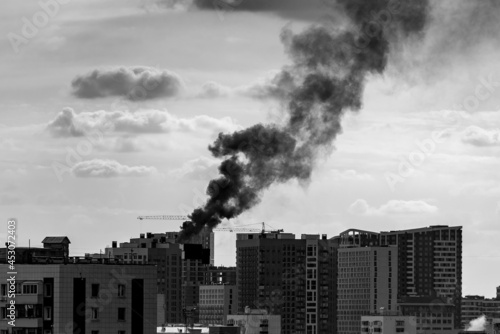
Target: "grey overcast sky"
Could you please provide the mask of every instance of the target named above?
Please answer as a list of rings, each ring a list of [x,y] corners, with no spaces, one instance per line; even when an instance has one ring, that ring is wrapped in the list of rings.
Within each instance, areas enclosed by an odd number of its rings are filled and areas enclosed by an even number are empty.
[[[258,123],[281,122],[282,106],[274,96],[277,88],[276,73],[290,62],[279,37],[284,26],[298,32],[313,23],[324,22],[326,13],[335,24],[335,11],[320,1],[271,1],[245,0],[217,8],[176,0],[54,0],[28,1],[3,0],[0,4],[0,209],[4,220],[12,216],[19,220],[18,244],[37,246],[46,235],[68,235],[73,255],[99,251],[115,240],[124,241],[141,233],[177,230],[182,221],[137,221],[137,215],[187,214],[206,200],[205,190],[209,180],[217,175],[217,161],[207,149],[219,132],[231,132]],[[351,227],[375,231],[413,228],[438,224],[463,226],[463,294],[494,295],[500,264],[500,70],[499,55],[500,8],[495,0],[431,0],[430,20],[423,34],[392,49],[386,73],[367,77],[361,111],[346,114],[332,152],[320,159],[307,185],[292,181],[272,187],[263,193],[261,204],[224,225],[232,226],[265,223],[292,233],[319,233],[333,236]],[[216,265],[235,265],[235,234],[216,232]]]

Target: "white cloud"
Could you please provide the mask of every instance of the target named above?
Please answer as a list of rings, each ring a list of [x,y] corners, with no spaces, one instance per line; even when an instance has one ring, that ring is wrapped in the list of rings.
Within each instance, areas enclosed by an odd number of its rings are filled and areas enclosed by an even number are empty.
[[[463,183],[454,187],[450,190],[450,194],[454,196],[459,196],[463,195],[470,196],[484,196],[488,197],[495,196],[500,196],[500,182],[496,180],[481,180],[479,181],[471,182],[467,183]]]
[[[476,146],[500,146],[500,130],[487,130],[483,128],[476,126],[469,126],[462,135],[462,142]]]
[[[342,170],[332,169],[331,172],[332,175],[329,175],[330,179],[332,176],[334,179],[345,180],[355,180],[366,181],[373,180],[373,178],[371,175],[364,173],[360,173],[357,171],[352,169],[340,171]]]
[[[437,212],[438,208],[435,206],[431,205],[424,201],[420,200],[412,200],[408,201],[400,200],[391,200],[386,203],[382,205],[378,208],[370,206],[366,200],[362,199],[357,199],[354,203],[350,205],[348,210],[351,214],[364,215],[381,215],[404,214],[431,214]]]
[[[153,99],[163,97],[171,97],[179,95],[183,88],[183,83],[177,74],[165,70],[161,70],[149,67],[139,66],[137,67],[120,67],[94,70],[86,74],[77,76],[72,82],[73,94],[80,98],[95,98],[113,96],[120,96],[132,101],[145,100]]]
[[[72,173],[77,177],[100,177],[104,178],[115,177],[138,177],[149,176],[158,172],[155,167],[144,166],[131,166],[123,165],[116,161],[112,160],[107,160],[96,159],[79,162],[72,167]]]
[[[223,97],[227,96],[232,93],[232,89],[229,87],[225,86],[213,81],[210,81],[202,85],[201,90],[202,91],[197,94],[197,97],[202,98],[212,98]]]
[[[197,94],[197,97],[204,98],[211,98],[224,97],[232,95],[246,96],[248,97],[260,99],[273,98],[280,98],[287,94],[295,84],[292,75],[286,71],[271,71],[264,77],[250,84],[236,87],[229,87],[213,81],[208,82],[203,85],[200,93]]]
[[[184,163],[182,167],[178,169],[173,170],[170,174],[175,177],[181,178],[189,180],[203,180],[207,181],[217,176],[218,174],[217,167],[221,161],[203,156],[196,159],[191,160]]]
[[[54,119],[48,123],[47,129],[53,136],[70,137],[76,137],[85,135],[97,130],[104,132],[114,132],[135,134],[144,133],[166,133],[174,131],[195,131],[228,132],[233,131],[240,128],[231,118],[227,117],[216,119],[206,115],[201,115],[190,118],[180,118],[170,114],[166,111],[154,110],[140,110],[135,112],[121,111],[107,111],[101,110],[90,112],[82,112],[77,114],[72,108],[65,108]]]

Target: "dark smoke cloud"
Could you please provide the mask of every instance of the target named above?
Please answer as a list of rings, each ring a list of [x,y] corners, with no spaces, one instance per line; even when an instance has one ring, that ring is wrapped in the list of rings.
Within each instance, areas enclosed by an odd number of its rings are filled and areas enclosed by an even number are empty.
[[[155,99],[155,98],[176,96],[181,92],[183,85],[181,79],[174,73],[164,70],[160,70],[148,67],[117,67],[119,68],[101,69],[96,69],[86,74],[75,77],[71,84],[73,91],[73,95],[80,98],[95,98],[113,96],[120,96],[132,101]]]
[[[234,218],[258,203],[260,193],[274,183],[282,183],[292,179],[306,181],[310,178],[317,156],[329,151],[335,138],[341,131],[341,118],[347,110],[357,111],[361,108],[365,78],[370,74],[382,73],[387,65],[391,36],[398,37],[420,32],[425,25],[427,14],[427,1],[397,0],[398,7],[389,11],[396,1],[382,0],[338,0],[351,22],[342,29],[328,29],[322,26],[312,26],[298,35],[284,29],[281,38],[293,63],[283,70],[293,76],[296,85],[281,99],[288,116],[284,125],[268,125],[258,124],[247,129],[230,134],[221,134],[209,149],[214,157],[226,159],[219,166],[220,178],[210,181],[207,191],[209,198],[204,206],[195,210],[190,216],[191,221],[183,224],[181,239],[185,240],[197,233],[205,226],[214,227],[224,219]],[[382,25],[373,26],[373,14],[383,15],[386,11],[389,15]]]

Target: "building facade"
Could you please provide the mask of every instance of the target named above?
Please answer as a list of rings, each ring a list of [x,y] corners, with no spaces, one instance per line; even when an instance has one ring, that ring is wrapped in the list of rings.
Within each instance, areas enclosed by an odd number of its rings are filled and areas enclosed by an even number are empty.
[[[397,303],[398,251],[396,247],[365,247],[349,246],[344,243],[338,251],[338,268],[337,289],[338,293],[337,308],[337,328],[339,334],[351,334],[358,333],[361,325],[361,316],[372,314],[380,310],[397,311]]]
[[[465,296],[462,300],[462,319],[461,328],[465,329],[469,323],[473,320],[485,315],[487,320],[491,322],[494,318],[500,319],[500,299],[488,299],[483,296]]]
[[[336,305],[336,285],[334,280],[336,269],[336,253],[335,242],[327,239],[326,235],[302,235],[300,239],[295,239],[295,235],[287,233],[268,233],[238,234],[236,243],[237,249],[237,281],[239,297],[239,312],[243,312],[246,307],[261,309],[267,309],[271,315],[281,315],[281,332],[285,334],[291,333],[304,334],[329,333],[336,325],[335,311]]]
[[[164,295],[164,303],[161,307],[160,312],[164,312],[164,322],[158,323],[159,326],[165,323],[175,324],[184,322],[183,308],[197,306],[199,301],[199,286],[204,283],[206,269],[209,265],[211,249],[205,248],[206,245],[210,245],[210,238],[206,239],[204,244],[200,243],[193,244],[187,243],[177,243],[178,232],[169,232],[165,233],[152,233],[140,234],[139,238],[131,238],[129,242],[120,243],[118,248],[117,242],[113,241],[111,249],[106,247],[105,258],[114,259],[127,263],[156,265],[157,273],[157,292]],[[195,315],[194,322],[199,321]]]
[[[462,274],[462,226],[451,227],[443,225],[437,225],[429,227],[380,233],[380,245],[386,245],[397,246],[399,255],[398,261],[399,265],[398,291],[400,299],[406,296],[435,296],[446,299],[446,303],[454,305],[454,326],[458,329],[461,323]]]
[[[241,328],[240,333],[249,334],[281,334],[281,319],[280,315],[272,315],[268,314],[266,310],[252,309],[247,308],[244,314],[230,315],[227,316],[227,321],[229,325],[235,326]]]
[[[74,333],[102,334],[107,333],[132,334],[152,334],[156,332],[156,270],[154,266],[121,265],[104,263],[96,264],[77,261],[77,258],[69,258],[69,264],[16,264],[15,298],[8,298],[9,285],[8,265],[0,264],[0,282],[8,282],[1,285],[0,309],[2,316],[0,323],[0,333],[37,334]],[[11,312],[10,308],[11,300],[15,300],[15,328],[9,324]]]
[[[211,266],[206,269],[205,274],[204,285],[217,284],[223,284],[236,285],[236,267]]]
[[[383,314],[383,312],[379,312],[382,314],[377,315],[361,316],[361,329],[360,333],[363,334],[375,333],[380,334],[395,334],[399,333],[412,334],[417,334],[416,325],[416,317],[408,316],[395,315]]]
[[[238,302],[237,285],[213,284],[211,285],[201,285],[199,292],[199,323],[207,325],[226,325],[226,316],[228,315],[237,314]]]
[[[399,301],[399,305],[401,313],[408,316],[414,316],[416,319],[416,324],[417,334],[456,334],[458,331],[454,323],[454,319],[455,305],[445,298],[436,296],[426,296],[422,297],[408,296],[403,298]]]

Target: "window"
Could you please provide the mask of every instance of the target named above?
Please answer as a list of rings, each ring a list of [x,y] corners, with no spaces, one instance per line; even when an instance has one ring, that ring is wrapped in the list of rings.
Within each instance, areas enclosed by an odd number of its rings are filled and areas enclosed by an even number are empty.
[[[52,295],[52,284],[44,284],[44,296],[47,297],[51,297]]]
[[[125,321],[125,319],[126,309],[124,308],[118,308],[118,321]]]
[[[7,284],[1,284],[1,296],[6,296],[7,294]]]
[[[6,307],[2,307],[1,310],[1,317],[2,319],[6,319],[7,317],[7,309]]]
[[[51,320],[52,316],[52,308],[50,307],[44,307],[44,320]]]
[[[118,296],[121,297],[125,297],[125,285],[123,284],[119,284],[118,287]]]
[[[91,287],[91,297],[98,297],[99,293],[99,284],[92,284]]]
[[[98,308],[91,308],[91,318],[92,320],[96,320],[99,319]]]
[[[22,293],[25,294],[37,294],[37,290],[38,286],[35,284],[26,284],[22,286]]]
[[[91,334],[99,334],[99,331],[97,330],[93,330],[92,329]]]
[[[405,331],[404,328],[396,328],[396,333],[403,333]]]
[[[127,333],[123,330],[119,330],[118,333],[119,334],[125,334]]]

